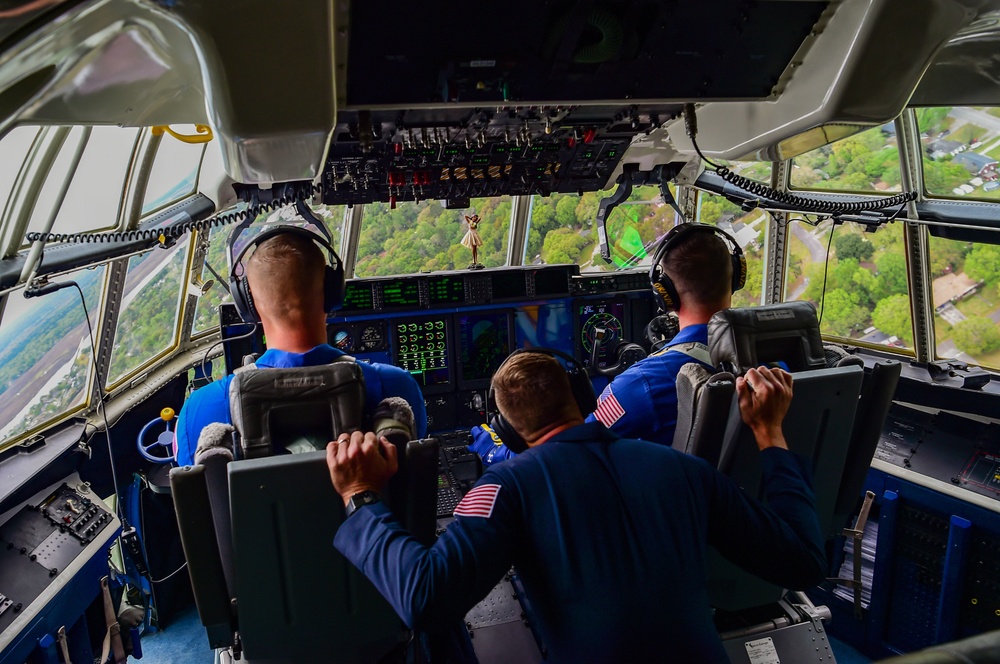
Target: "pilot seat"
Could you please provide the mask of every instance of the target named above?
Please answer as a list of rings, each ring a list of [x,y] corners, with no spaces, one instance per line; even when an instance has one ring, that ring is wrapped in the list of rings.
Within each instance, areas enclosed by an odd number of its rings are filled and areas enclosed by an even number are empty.
[[[246,368],[236,371],[229,392],[234,428],[214,423],[202,432],[194,465],[172,470],[170,479],[182,541],[199,614],[218,662],[238,658],[254,664],[273,664],[309,661],[372,662],[395,657],[411,637],[407,629],[370,582],[332,546],[333,537],[344,516],[343,502],[331,484],[325,457],[325,444],[343,432],[378,429],[380,423],[364,421],[365,389],[362,373],[350,357],[328,365],[287,369]],[[427,543],[434,537],[438,449],[436,440],[407,440],[411,434],[388,438],[399,447],[400,471],[392,478],[384,499],[411,532]]]
[[[708,328],[710,360],[720,371],[714,373],[698,363],[684,365],[677,378],[678,418],[673,447],[701,457],[738,482],[747,493],[762,500],[763,492],[759,455],[752,432],[742,423],[735,391],[735,377],[756,366],[779,364],[794,374],[794,395],[783,425],[789,448],[812,460],[813,484],[821,528],[828,537],[838,535],[858,508],[861,491],[901,371],[898,361],[878,361],[868,370],[861,359],[823,344],[814,306],[807,302],[792,302],[751,308],[723,310],[711,318]],[[758,647],[774,647],[783,660],[796,661],[807,653],[815,654],[816,641],[826,641],[822,620],[831,617],[828,608],[814,605],[804,593],[787,591],[749,574],[711,550],[709,560],[709,594],[716,611],[716,620],[732,662],[750,662]],[[844,534],[862,532],[870,499],[861,508],[862,522]],[[860,598],[860,579],[846,580]]]

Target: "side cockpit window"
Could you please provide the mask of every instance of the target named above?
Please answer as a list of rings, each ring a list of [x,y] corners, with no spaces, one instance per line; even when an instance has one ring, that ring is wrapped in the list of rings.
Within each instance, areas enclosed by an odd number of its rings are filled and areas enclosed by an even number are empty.
[[[136,368],[166,352],[177,343],[178,326],[186,292],[182,287],[187,269],[190,237],[186,235],[169,248],[158,248],[129,259],[120,305],[107,384],[112,386]]]
[[[946,198],[975,198],[994,201],[1000,198],[1000,173],[996,170],[1000,159],[1000,108],[986,107],[934,107],[915,110],[922,145],[924,190],[928,196]]]
[[[205,145],[186,143],[165,134],[158,146],[146,186],[141,213],[144,216],[184,198],[195,192]]]
[[[873,233],[866,232],[857,224],[845,223],[834,228],[831,221],[802,217],[791,220],[788,233],[788,260],[786,268],[785,300],[807,300],[814,304],[821,315],[821,332],[851,341],[895,349],[912,350],[914,341],[903,228],[899,223],[883,226]]]
[[[0,449],[21,436],[38,430],[88,405],[93,373],[89,332],[78,292],[74,287],[38,298],[25,299],[20,288],[8,294],[0,327]],[[101,267],[80,271],[65,276],[78,283],[85,295],[91,324],[96,336],[106,267]]]

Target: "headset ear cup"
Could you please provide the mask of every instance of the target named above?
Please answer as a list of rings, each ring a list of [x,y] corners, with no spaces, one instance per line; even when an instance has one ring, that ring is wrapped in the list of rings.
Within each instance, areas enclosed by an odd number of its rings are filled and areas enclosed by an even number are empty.
[[[498,410],[489,423],[495,434],[503,441],[505,446],[511,451],[517,454],[524,452],[528,447],[526,442],[509,423],[505,420]]]
[[[255,307],[248,280],[245,275],[238,277],[232,277],[230,283],[230,292],[238,313],[243,320],[248,323],[260,323],[259,315]]]
[[[593,385],[586,371],[578,368],[568,372],[571,389],[576,403],[582,415],[585,417],[594,412],[597,407],[597,398],[593,388]]]
[[[745,286],[747,278],[747,261],[745,256],[738,246],[736,251],[733,255],[733,275],[732,292],[735,293]]]
[[[338,258],[336,267],[326,266],[324,274],[324,312],[329,313],[342,307],[345,289],[345,280],[343,267]]]
[[[661,269],[657,269],[656,275],[656,279],[651,282],[658,305],[665,311],[677,311],[680,306],[680,298],[672,281],[668,275]]]

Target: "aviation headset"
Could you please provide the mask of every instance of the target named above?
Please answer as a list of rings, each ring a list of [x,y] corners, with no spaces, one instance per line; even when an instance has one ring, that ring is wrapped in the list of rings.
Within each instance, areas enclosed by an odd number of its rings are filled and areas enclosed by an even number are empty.
[[[597,399],[590,379],[585,368],[572,356],[552,348],[525,348],[516,350],[509,355],[500,366],[502,366],[516,355],[527,353],[537,353],[563,360],[574,399],[582,415],[587,416],[597,408]],[[496,407],[494,389],[491,381],[487,402],[487,421],[494,432],[513,453],[521,453],[527,449],[527,444],[523,438],[503,416]],[[493,412],[492,417],[489,411]]]
[[[661,265],[668,253],[696,233],[708,233],[713,234],[723,240],[729,248],[732,265],[732,275],[731,292],[735,293],[745,285],[747,274],[746,260],[741,248],[731,235],[713,225],[697,223],[682,223],[671,229],[662,239],[653,256],[649,277],[656,303],[662,311],[677,311],[680,307],[680,297],[675,285]]]
[[[327,264],[324,269],[324,310],[327,314],[342,306],[345,288],[345,278],[343,265],[331,243],[331,238],[326,227],[301,201],[297,201],[297,207],[301,216],[315,225],[325,234],[325,238],[305,228],[292,225],[280,225],[262,232],[255,237],[234,258],[233,253],[234,243],[249,224],[241,224],[232,231],[228,240],[227,253],[230,268],[229,281],[229,290],[237,310],[243,320],[248,323],[260,323],[260,316],[256,309],[243,262],[248,252],[277,235],[288,233],[303,236],[316,243],[327,255]]]

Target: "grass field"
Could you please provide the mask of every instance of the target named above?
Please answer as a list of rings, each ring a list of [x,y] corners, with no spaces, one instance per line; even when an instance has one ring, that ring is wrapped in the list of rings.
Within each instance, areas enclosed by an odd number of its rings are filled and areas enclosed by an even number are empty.
[[[979,126],[970,123],[966,123],[958,128],[957,130],[945,137],[948,140],[968,144],[980,139],[986,134],[986,130]]]

